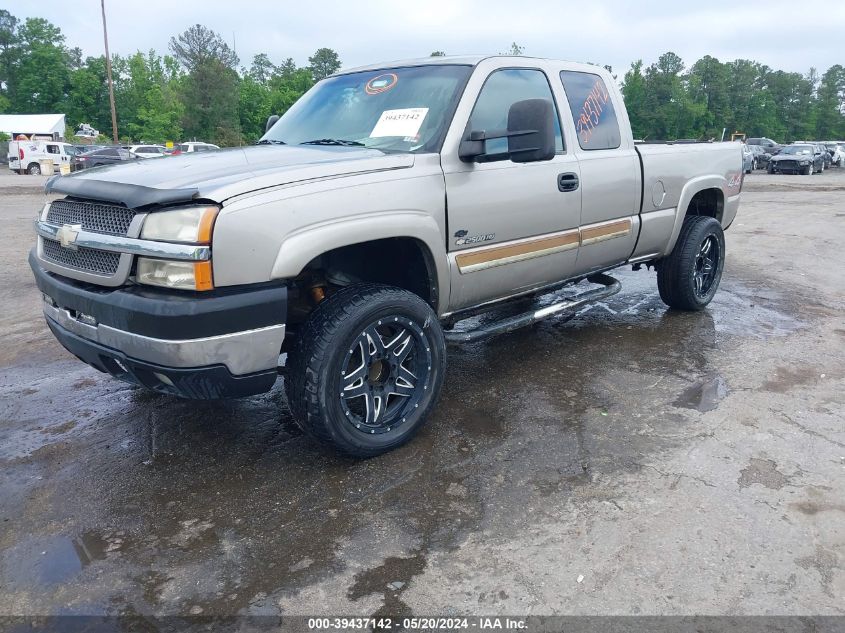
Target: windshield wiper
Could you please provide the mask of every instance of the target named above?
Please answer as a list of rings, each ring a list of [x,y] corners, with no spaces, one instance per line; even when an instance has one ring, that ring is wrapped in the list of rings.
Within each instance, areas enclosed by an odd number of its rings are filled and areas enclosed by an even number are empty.
[[[317,139],[303,142],[299,144],[314,145],[339,146],[356,146],[365,147],[363,143],[351,140],[335,139],[325,138],[327,139]]]
[[[275,139],[261,139],[263,140],[259,140],[256,144],[272,144],[285,145],[287,144],[283,141]]]

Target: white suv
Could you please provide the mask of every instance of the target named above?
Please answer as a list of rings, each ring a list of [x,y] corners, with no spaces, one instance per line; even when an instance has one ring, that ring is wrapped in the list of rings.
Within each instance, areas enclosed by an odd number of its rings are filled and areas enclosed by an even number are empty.
[[[157,158],[166,156],[165,147],[158,145],[132,145],[127,148],[131,152],[141,158]]]
[[[189,153],[207,151],[216,150],[220,149],[219,146],[213,144],[202,142],[186,142],[175,146],[176,150],[181,153]]]

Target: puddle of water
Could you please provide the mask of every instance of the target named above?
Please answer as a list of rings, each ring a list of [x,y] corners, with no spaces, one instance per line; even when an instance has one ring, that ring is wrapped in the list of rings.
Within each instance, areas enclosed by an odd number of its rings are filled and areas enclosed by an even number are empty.
[[[126,540],[122,533],[116,534],[102,535],[96,532],[85,532],[78,537],[74,538],[72,542],[80,562],[84,568],[93,562],[99,560],[105,560],[109,553],[120,550],[124,547]]]
[[[727,395],[728,391],[727,386],[721,375],[712,375],[702,380],[695,383],[683,391],[673,404],[678,407],[693,409],[701,412],[705,412],[713,410],[717,408],[721,400]]]
[[[61,535],[51,537],[31,538],[20,541],[15,545],[5,550],[0,557],[0,575],[9,586],[21,588],[44,587],[66,584],[84,569],[96,561],[105,560],[110,553],[120,551],[129,541],[122,532],[104,535],[97,532],[90,531],[73,538]]]
[[[380,594],[384,596],[384,605],[372,617],[395,615],[410,615],[410,609],[399,597],[414,577],[419,575],[425,570],[427,563],[425,556],[421,552],[409,557],[388,557],[383,564],[360,573],[356,575],[354,583],[347,591],[347,597],[354,601],[371,594]]]
[[[29,539],[6,550],[0,559],[0,575],[4,580],[4,585],[13,588],[31,588],[35,586],[52,586],[68,582],[82,570],[83,566],[78,556],[72,540],[63,536],[49,538]]]

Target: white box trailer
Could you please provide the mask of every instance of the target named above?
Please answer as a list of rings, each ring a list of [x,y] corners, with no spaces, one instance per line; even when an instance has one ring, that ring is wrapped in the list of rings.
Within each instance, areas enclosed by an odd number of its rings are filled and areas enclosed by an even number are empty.
[[[69,143],[37,140],[9,141],[8,158],[9,169],[18,173],[22,172],[37,176],[42,173],[41,161],[46,160],[52,161],[55,172],[63,173],[61,165],[68,165],[64,172],[68,171],[70,167],[71,157],[77,153],[77,149]]]

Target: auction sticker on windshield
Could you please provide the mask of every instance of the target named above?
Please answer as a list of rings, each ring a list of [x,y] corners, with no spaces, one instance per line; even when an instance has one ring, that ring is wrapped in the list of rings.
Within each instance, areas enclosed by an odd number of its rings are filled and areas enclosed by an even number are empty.
[[[416,137],[430,108],[405,108],[401,109],[386,110],[382,113],[369,136],[372,138],[397,136],[398,137]]]

